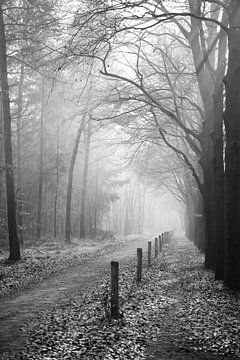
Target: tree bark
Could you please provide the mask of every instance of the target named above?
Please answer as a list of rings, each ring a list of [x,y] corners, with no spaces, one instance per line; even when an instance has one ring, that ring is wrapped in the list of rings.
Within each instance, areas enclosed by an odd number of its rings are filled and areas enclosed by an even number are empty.
[[[41,105],[40,126],[40,144],[39,165],[39,176],[38,197],[38,202],[37,223],[37,240],[40,240],[41,236],[41,230],[42,210],[42,205],[43,185],[43,162],[44,132],[44,122],[45,92],[45,82],[43,77],[42,82],[41,101]]]
[[[0,1],[0,80],[2,100],[2,104],[4,124],[4,146],[5,156],[6,178],[7,202],[8,227],[9,235],[9,260],[19,260],[21,257],[20,252],[19,241],[17,233],[16,214],[16,205],[14,183],[12,152],[11,127],[11,118],[10,107],[9,90],[7,70],[7,61],[6,44],[5,31],[2,6]]]
[[[224,184],[224,173],[223,150],[223,83],[221,82],[218,87],[215,91],[214,98],[214,133],[213,137],[214,145],[214,157],[213,161],[214,181],[214,200],[215,218],[216,226],[215,224],[216,246],[216,256],[215,279],[218,280],[223,280],[224,276],[224,262],[225,234],[224,211],[225,207]]]
[[[89,157],[90,150],[91,130],[91,119],[89,119],[88,122],[87,135],[85,153],[84,165],[83,176],[82,185],[81,198],[80,219],[80,238],[85,238],[86,234],[85,214],[86,210],[86,202],[87,182],[88,173]]]
[[[23,194],[22,171],[22,133],[21,135],[22,129],[22,119],[23,97],[23,93],[24,71],[24,66],[25,65],[21,64],[20,71],[20,75],[18,91],[18,98],[17,129],[17,168],[18,166],[17,173],[17,191],[16,189],[17,197],[17,212],[18,226],[19,240],[21,245],[23,245],[23,237],[24,215],[24,203],[23,199],[24,193]]]
[[[205,268],[208,269],[215,270],[215,261],[216,263],[215,254],[216,241],[215,232],[215,224],[214,197],[214,187],[213,164],[213,144],[208,135],[206,136],[206,142],[203,146],[203,150],[204,156],[202,160],[203,164],[204,183],[203,206],[204,215],[205,221]]]
[[[4,124],[2,102],[2,97],[0,97],[0,217],[1,221],[0,232],[0,238],[2,242],[6,240],[6,235],[5,224],[7,224],[6,207],[6,196],[5,175],[4,166],[5,162],[4,145]]]
[[[205,241],[206,245],[205,254],[205,267],[214,270],[216,265],[216,245],[218,244],[217,231],[219,222],[223,223],[225,219],[217,217],[223,214],[215,211],[216,195],[223,191],[222,183],[216,179],[217,174],[216,169],[220,169],[223,164],[220,164],[221,158],[220,149],[214,141],[214,121],[216,113],[219,110],[214,108],[216,104],[214,100],[218,94],[219,88],[219,84],[222,80],[215,71],[215,57],[218,53],[218,61],[222,61],[220,45],[222,45],[219,40],[219,50],[218,52],[213,49],[209,52],[207,51],[211,48],[211,44],[217,35],[217,28],[214,24],[208,27],[208,35],[206,40],[202,33],[203,31],[201,21],[191,17],[191,33],[186,35],[192,50],[200,93],[203,101],[205,113],[205,118],[201,135],[202,155],[201,164],[203,172],[204,182],[204,186],[203,205],[205,221]],[[190,10],[197,15],[201,15],[201,1],[198,2],[189,0]],[[219,10],[214,3],[210,5],[214,16],[219,17]],[[214,159],[219,161],[214,170]]]
[[[57,212],[58,194],[59,176],[59,130],[58,117],[57,119],[57,141],[56,145],[57,149],[56,150],[56,183],[55,187],[54,206],[54,211],[53,228],[53,235],[55,239],[57,236]]]
[[[77,136],[76,136],[73,150],[70,162],[68,177],[67,197],[66,210],[66,214],[65,233],[65,238],[67,242],[70,242],[71,236],[71,210],[72,190],[73,176],[76,158],[80,140],[82,132],[84,128],[86,115],[84,115],[81,120],[81,121],[80,125],[78,129]]]
[[[240,32],[240,2],[237,0],[232,0],[228,6],[229,25],[228,36],[228,45],[229,49],[227,74],[224,82],[226,91],[226,108],[224,117],[226,132],[226,145],[225,168],[226,205],[226,242],[225,265],[224,281],[225,285],[232,289],[240,289],[240,120]]]
[[[99,173],[98,175],[99,165],[99,159],[97,158],[96,172],[95,183],[95,196],[94,213],[94,233],[97,234],[97,225],[98,209],[98,179]]]

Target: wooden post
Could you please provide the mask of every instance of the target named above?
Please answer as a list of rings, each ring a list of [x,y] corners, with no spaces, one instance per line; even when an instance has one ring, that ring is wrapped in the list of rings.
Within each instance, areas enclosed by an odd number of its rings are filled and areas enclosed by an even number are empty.
[[[155,241],[155,257],[159,256],[158,255],[158,239],[156,236]]]
[[[161,235],[158,235],[159,245],[159,252],[163,251],[162,250],[161,241]]]
[[[115,261],[111,261],[111,318],[116,319],[118,319],[119,315],[119,291],[118,287],[119,267],[119,263]]]
[[[142,248],[137,248],[137,283],[138,285],[141,281],[142,277],[142,256],[143,258],[142,252]]]
[[[151,241],[149,241],[148,244],[148,268],[152,267],[151,266]]]

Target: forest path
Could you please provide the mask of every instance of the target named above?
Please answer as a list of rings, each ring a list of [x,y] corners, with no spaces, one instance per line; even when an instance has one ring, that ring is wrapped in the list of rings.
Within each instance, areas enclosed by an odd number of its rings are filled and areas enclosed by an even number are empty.
[[[198,317],[203,320],[200,316],[202,310],[207,321],[214,314],[210,306],[204,314],[203,306],[201,307],[201,285],[204,289],[205,280],[204,274],[208,272],[202,268],[203,259],[202,255],[192,258],[189,253],[197,252],[196,246],[184,237],[173,237],[173,244],[169,245],[172,252],[164,255],[165,265],[166,278],[156,280],[159,289],[159,296],[171,299],[171,305],[165,309],[164,308],[154,317],[153,322],[161,329],[160,336],[156,334],[156,341],[148,341],[148,360],[214,360],[229,359],[236,360],[240,358],[230,355],[226,356],[207,351],[199,351],[196,347],[193,351],[193,345],[194,331],[199,331],[198,338],[204,335],[211,337],[211,330],[206,329],[206,323],[194,320]],[[202,294],[207,304],[211,294],[205,289]],[[220,307],[219,314],[219,319],[223,315]],[[185,336],[190,336],[187,340]],[[198,257],[198,262],[195,261]]]
[[[32,289],[23,291],[15,296],[7,297],[0,300],[0,354],[11,349],[19,349],[23,347],[29,335],[23,331],[24,325],[43,311],[57,307],[69,302],[75,295],[83,294],[89,284],[101,276],[110,266],[109,264],[111,260],[116,260],[120,262],[120,266],[128,262],[131,257],[135,256],[137,247],[147,248],[147,243],[148,237],[135,236],[130,237],[130,242],[125,245],[121,248],[97,258],[88,260],[85,264],[77,265],[65,272],[54,276],[37,285]]]

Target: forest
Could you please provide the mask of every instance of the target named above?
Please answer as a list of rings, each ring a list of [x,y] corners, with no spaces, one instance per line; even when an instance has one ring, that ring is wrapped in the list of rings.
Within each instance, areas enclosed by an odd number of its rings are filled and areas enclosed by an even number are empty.
[[[93,246],[99,253],[131,239],[153,237],[169,230],[174,236],[166,245],[167,254],[174,241],[182,249],[177,239],[189,239],[197,256],[203,256],[203,266],[213,281],[220,281],[223,287],[236,294],[240,289],[240,64],[240,0],[0,0],[0,245],[1,267],[10,266],[13,285],[7,284],[3,294],[20,285],[20,271],[13,267],[28,261],[33,263],[24,266],[35,270],[34,260],[25,260],[53,245],[57,247],[57,257],[69,267],[75,260],[69,254],[75,251],[77,259],[84,247]],[[46,266],[50,272],[58,271],[58,266],[49,259]],[[69,258],[62,260],[62,250]],[[0,279],[7,276],[4,269]]]

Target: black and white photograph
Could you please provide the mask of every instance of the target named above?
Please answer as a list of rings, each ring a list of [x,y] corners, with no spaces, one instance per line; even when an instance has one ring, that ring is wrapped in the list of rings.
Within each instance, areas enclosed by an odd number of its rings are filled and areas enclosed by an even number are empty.
[[[240,0],[0,0],[0,360],[240,360]]]

